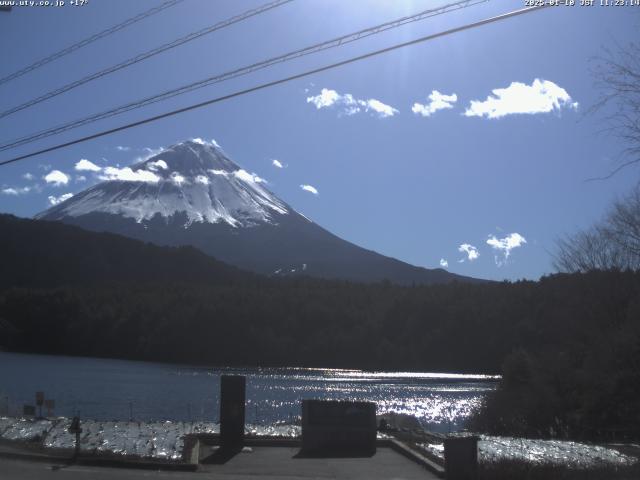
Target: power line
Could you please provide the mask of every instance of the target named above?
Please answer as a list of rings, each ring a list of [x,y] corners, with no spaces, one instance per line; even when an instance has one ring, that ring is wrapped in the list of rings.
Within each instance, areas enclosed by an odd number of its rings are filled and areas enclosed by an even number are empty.
[[[168,0],[158,6],[145,11],[120,23],[95,34],[83,40],[41,59],[26,67],[4,77],[0,78],[0,85],[8,82],[71,53],[92,43],[160,12],[176,5],[185,0]]]
[[[356,62],[409,46],[414,45],[485,25],[546,8],[550,5],[546,4],[541,6],[529,7],[506,13],[476,22],[422,37],[371,52],[290,76],[212,99],[175,110],[90,135],[0,162],[0,166],[2,166],[63,148],[122,131],[196,109],[285,83]]]
[[[117,64],[50,91],[38,97],[4,111],[0,112],[0,119],[55,97],[87,83],[123,69],[157,55],[211,33],[283,5],[294,0],[276,0],[234,16],[230,18],[172,41],[150,50],[137,55]]]
[[[14,148],[54,135],[70,130],[155,103],[208,86],[245,75],[281,63],[329,49],[336,48],[391,29],[458,9],[470,7],[489,0],[463,0],[434,9],[431,9],[407,16],[317,44],[274,57],[240,68],[220,74],[148,97],[99,113],[23,137],[0,145],[0,151]]]

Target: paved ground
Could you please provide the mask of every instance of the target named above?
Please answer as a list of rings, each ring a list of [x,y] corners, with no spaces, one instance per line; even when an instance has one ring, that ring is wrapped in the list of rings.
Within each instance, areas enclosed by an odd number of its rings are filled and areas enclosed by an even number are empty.
[[[224,463],[201,465],[199,472],[163,472],[144,470],[82,466],[75,466],[53,469],[51,463],[16,460],[0,458],[0,479],[5,480],[35,480],[51,478],[58,480],[100,480],[115,479],[138,480],[153,478],[165,478],[169,480],[195,479],[209,477],[231,480],[245,480],[261,478],[269,479],[306,480],[310,479],[399,480],[428,480],[438,478],[425,469],[388,448],[379,448],[375,456],[368,458],[296,458],[299,449],[283,447],[254,447],[250,453],[239,453]]]

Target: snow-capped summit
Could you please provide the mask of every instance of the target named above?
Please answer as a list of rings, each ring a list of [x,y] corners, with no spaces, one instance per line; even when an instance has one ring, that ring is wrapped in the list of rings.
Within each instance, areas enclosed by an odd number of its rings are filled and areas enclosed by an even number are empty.
[[[245,269],[272,276],[304,275],[327,278],[338,278],[366,282],[388,280],[399,283],[437,283],[470,279],[452,274],[441,269],[429,270],[411,265],[360,247],[338,237],[298,213],[268,190],[263,179],[241,168],[230,159],[215,142],[194,139],[174,145],[145,160],[125,168],[106,167],[95,172],[103,181],[41,213],[36,218],[46,220],[56,220],[101,232],[106,231],[161,245],[179,246],[190,245],[220,260]]]
[[[103,181],[42,213],[36,218],[60,219],[66,217],[76,217],[97,212],[113,214],[133,219],[138,223],[151,220],[157,215],[167,218],[183,213],[186,217],[186,227],[195,222],[219,223],[224,222],[234,227],[253,226],[260,223],[277,223],[278,216],[289,214],[289,208],[266,188],[264,180],[254,174],[247,172],[229,159],[217,144],[196,139],[174,145],[147,159],[126,168],[106,167],[99,175]]]

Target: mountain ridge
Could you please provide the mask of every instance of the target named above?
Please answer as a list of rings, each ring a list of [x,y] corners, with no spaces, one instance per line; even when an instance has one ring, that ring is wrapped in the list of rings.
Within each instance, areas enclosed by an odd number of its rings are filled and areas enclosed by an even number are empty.
[[[365,282],[389,281],[400,284],[425,284],[458,281],[483,281],[454,274],[441,269],[430,269],[414,266],[356,245],[338,237],[297,212],[267,189],[264,179],[239,167],[214,143],[192,140],[175,145],[126,169],[117,171],[105,169],[100,175],[104,181],[39,214],[34,218],[60,221],[94,231],[108,231],[158,245],[176,246],[190,245],[222,261],[250,271],[273,276],[304,274],[315,277]]]

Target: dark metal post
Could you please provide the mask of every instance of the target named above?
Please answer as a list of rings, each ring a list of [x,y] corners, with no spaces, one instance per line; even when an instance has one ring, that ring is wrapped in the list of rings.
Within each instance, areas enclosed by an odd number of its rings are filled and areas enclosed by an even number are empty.
[[[245,402],[246,380],[245,376],[221,375],[221,382],[220,407],[220,437],[221,447],[230,449],[241,448],[244,443],[245,417]]]
[[[76,416],[77,417],[73,417],[71,424],[68,429],[69,433],[75,433],[75,446],[73,458],[72,460],[75,462],[79,456],[80,446],[80,433],[82,432],[82,428],[80,426],[80,418]]]
[[[44,392],[39,391],[41,392],[36,392],[35,396],[36,400],[36,405],[38,406],[39,410],[39,418],[42,418],[42,408],[44,401]]]

